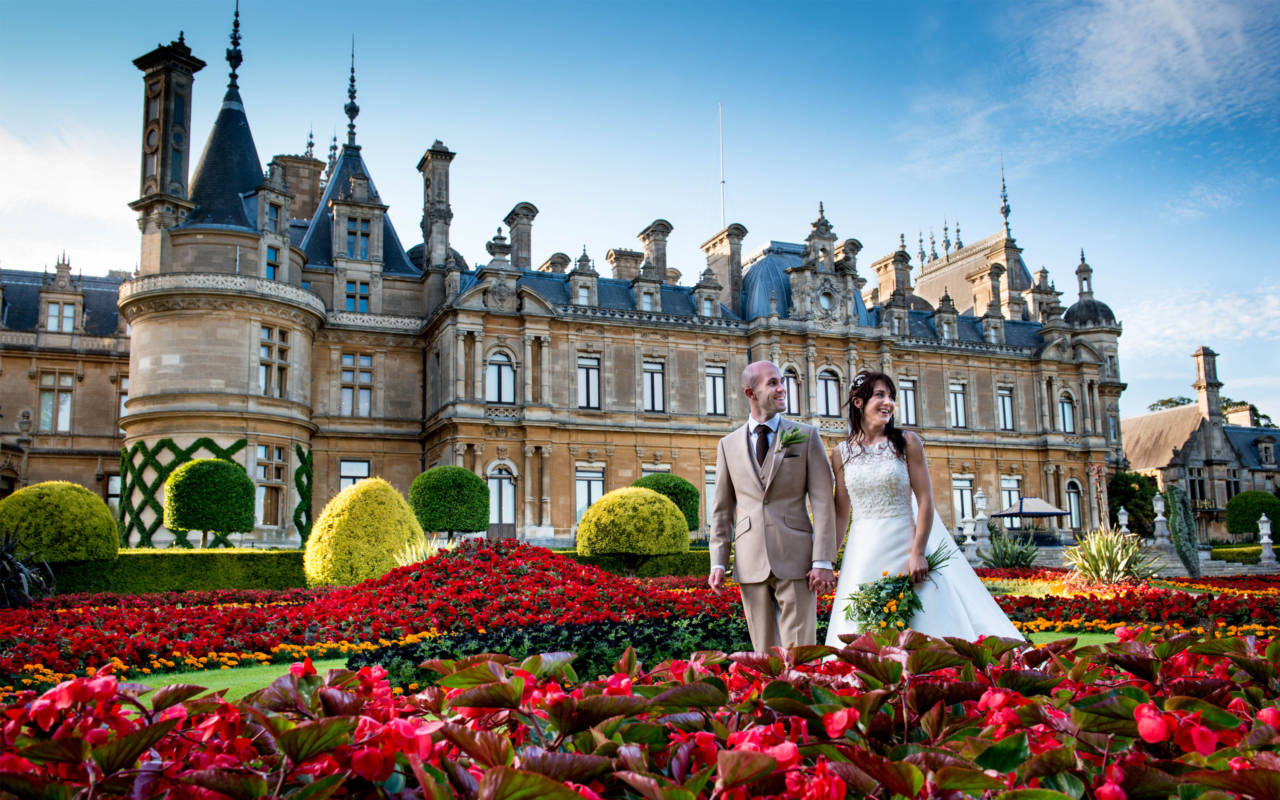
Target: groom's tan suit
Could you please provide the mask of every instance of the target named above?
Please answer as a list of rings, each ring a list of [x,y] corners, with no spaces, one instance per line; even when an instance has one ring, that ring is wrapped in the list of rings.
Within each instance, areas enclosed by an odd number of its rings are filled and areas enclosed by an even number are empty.
[[[751,449],[747,424],[719,441],[710,548],[712,565],[727,565],[733,551],[733,579],[739,583],[753,648],[759,652],[778,645],[812,644],[816,642],[816,596],[806,578],[814,562],[834,562],[838,549],[831,473],[818,430],[813,427],[782,418],[763,463],[759,465]],[[804,435],[804,440],[781,449],[780,441],[793,429]],[[812,523],[806,505],[806,496],[812,509]]]

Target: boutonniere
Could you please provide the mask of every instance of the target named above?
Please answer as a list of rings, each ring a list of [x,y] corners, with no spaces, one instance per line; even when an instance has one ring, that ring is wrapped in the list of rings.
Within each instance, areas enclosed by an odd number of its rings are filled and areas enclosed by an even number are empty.
[[[779,440],[779,448],[786,448],[796,444],[800,444],[807,440],[807,435],[798,428],[785,429],[781,434]]]

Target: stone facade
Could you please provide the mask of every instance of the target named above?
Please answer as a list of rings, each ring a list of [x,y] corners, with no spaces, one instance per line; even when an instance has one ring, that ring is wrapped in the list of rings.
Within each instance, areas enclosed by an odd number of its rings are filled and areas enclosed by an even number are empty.
[[[415,474],[437,464],[460,464],[490,481],[493,533],[568,542],[586,503],[651,471],[671,471],[703,490],[703,519],[714,485],[716,441],[748,415],[738,376],[749,360],[773,359],[792,381],[792,416],[819,426],[831,446],[845,433],[843,398],[848,379],[861,368],[881,369],[901,380],[899,423],[918,431],[926,443],[939,510],[950,524],[968,513],[974,491],[985,490],[993,510],[1011,493],[1043,497],[1073,511],[1068,527],[1096,526],[1106,508],[1105,475],[1119,456],[1117,339],[1121,328],[1110,313],[1082,313],[1081,302],[1097,303],[1081,277],[1081,301],[1064,312],[1045,276],[1031,282],[1004,213],[1005,231],[935,262],[913,263],[904,245],[872,263],[873,285],[858,274],[859,240],[838,238],[822,209],[803,244],[774,241],[744,256],[745,226],[731,224],[702,245],[706,266],[693,267],[666,246],[672,223],[657,219],[639,232],[639,249],[610,249],[605,276],[588,254],[542,256],[533,231],[537,207],[517,202],[487,247],[488,263],[472,267],[450,243],[449,167],[456,154],[437,140],[418,161],[424,188],[421,244],[404,250],[356,144],[355,78],[349,88],[347,142],[324,162],[311,154],[275,157],[262,172],[234,72],[242,63],[237,30],[229,56],[233,72],[208,144],[188,187],[185,174],[158,187],[148,159],[150,130],[177,124],[163,116],[145,122],[139,214],[143,253],[137,275],[81,280],[100,294],[115,289],[115,315],[95,332],[53,333],[45,305],[76,284],[64,263],[53,278],[9,271],[0,272],[7,330],[0,331],[0,400],[5,416],[3,474],[12,486],[63,476],[109,493],[123,471],[132,541],[156,520],[144,497],[156,470],[136,453],[166,447],[199,451],[201,437],[240,461],[259,485],[259,527],[247,541],[294,543],[304,461],[310,460],[314,512],[347,482],[376,473],[405,491]],[[144,75],[144,108],[173,81],[189,105],[199,62],[180,39],[136,60]],[[65,371],[74,378],[70,431],[45,431],[38,423],[42,375]]]
[[[1202,346],[1192,356],[1196,364],[1196,402],[1123,420],[1125,454],[1132,470],[1153,477],[1161,490],[1174,484],[1188,493],[1195,513],[1201,542],[1230,540],[1225,523],[1226,502],[1241,491],[1280,491],[1280,473],[1276,446],[1280,439],[1280,429],[1255,426],[1248,405],[1222,412],[1220,391],[1223,385],[1217,378],[1215,351]]]

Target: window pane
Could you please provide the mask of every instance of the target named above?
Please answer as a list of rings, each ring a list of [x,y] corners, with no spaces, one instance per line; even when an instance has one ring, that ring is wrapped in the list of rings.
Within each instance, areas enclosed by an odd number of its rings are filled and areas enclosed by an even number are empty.
[[[57,332],[59,330],[60,310],[60,303],[49,303],[47,311],[47,331]]]
[[[898,402],[896,414],[901,420],[902,425],[916,425],[916,393],[914,380],[901,380],[899,383]]]
[[[69,432],[71,429],[71,406],[72,396],[70,392],[58,392],[58,407],[57,430],[60,432]]]
[[[367,388],[361,388],[359,391],[359,403],[357,411],[359,416],[370,417],[371,401],[371,390]]]
[[[75,304],[67,303],[62,305],[62,332],[71,332],[74,330]]]
[[[497,402],[499,397],[499,390],[498,386],[499,374],[499,365],[492,362],[486,367],[486,393],[485,398],[487,402]]]
[[[348,416],[352,414],[354,396],[352,387],[341,387],[340,412],[341,415]]]
[[[40,392],[40,414],[39,429],[43,431],[53,430],[54,424],[55,392],[49,390],[45,390]]]

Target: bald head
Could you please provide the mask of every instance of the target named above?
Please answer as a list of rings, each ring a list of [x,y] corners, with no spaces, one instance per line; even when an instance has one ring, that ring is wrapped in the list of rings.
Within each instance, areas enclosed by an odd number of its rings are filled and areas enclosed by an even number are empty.
[[[776,364],[769,361],[758,361],[750,364],[743,370],[741,378],[742,388],[748,400],[752,417],[759,422],[765,422],[785,408],[786,396],[786,386],[780,371]]]

